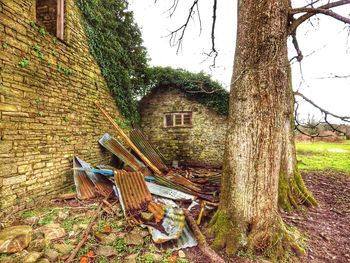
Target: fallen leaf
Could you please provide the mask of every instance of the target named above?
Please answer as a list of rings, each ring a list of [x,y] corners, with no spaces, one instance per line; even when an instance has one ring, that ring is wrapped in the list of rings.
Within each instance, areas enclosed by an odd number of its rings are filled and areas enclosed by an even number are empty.
[[[175,255],[168,257],[168,261],[171,263],[175,263],[177,260],[177,256]]]
[[[80,260],[80,263],[89,263],[89,260],[87,256],[82,256]]]
[[[95,257],[95,255],[93,251],[92,250],[90,251],[85,255],[88,257]]]
[[[111,232],[111,228],[109,224],[105,224],[103,228],[103,232],[106,233],[110,233]]]

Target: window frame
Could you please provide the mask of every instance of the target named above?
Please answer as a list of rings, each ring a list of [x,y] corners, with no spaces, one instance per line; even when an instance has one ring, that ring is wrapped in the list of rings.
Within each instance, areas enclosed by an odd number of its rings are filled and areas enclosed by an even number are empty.
[[[166,128],[189,128],[193,127],[193,115],[192,111],[183,111],[181,112],[165,112],[163,115],[163,127]],[[171,116],[172,120],[172,125],[168,125],[167,120],[167,116]],[[179,117],[177,116],[181,116],[181,122],[180,124],[176,124],[176,117]],[[184,120],[185,118],[185,116],[189,116],[189,124],[185,124]]]
[[[35,3],[36,3],[35,12],[35,20],[39,25],[44,27],[46,31],[49,34],[53,36],[62,41],[64,41],[65,23],[65,16],[66,16],[65,0],[56,0],[56,11],[55,24],[56,31],[54,35],[52,31],[51,33],[43,24],[42,26],[39,20],[38,22],[37,3],[37,2],[41,0],[36,0]]]

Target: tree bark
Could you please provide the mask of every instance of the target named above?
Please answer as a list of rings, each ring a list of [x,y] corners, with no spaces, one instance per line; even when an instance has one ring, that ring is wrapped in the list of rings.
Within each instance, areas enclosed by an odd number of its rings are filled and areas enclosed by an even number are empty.
[[[293,180],[297,179],[302,182],[300,175],[297,177],[293,129],[293,94],[290,82],[290,75],[287,48],[287,37],[289,0],[238,0],[238,23],[236,50],[230,96],[230,105],[224,167],[219,208],[211,223],[211,228],[216,236],[213,244],[214,248],[221,248],[226,247],[226,253],[233,254],[240,250],[255,253],[262,253],[272,258],[278,258],[283,257],[285,251],[292,248],[297,252],[302,252],[301,248],[295,243],[290,230],[283,222],[278,213],[278,200],[286,194],[295,193]],[[292,205],[298,205],[297,198],[290,198],[286,204]],[[283,180],[283,191],[279,191],[279,180],[281,173]]]

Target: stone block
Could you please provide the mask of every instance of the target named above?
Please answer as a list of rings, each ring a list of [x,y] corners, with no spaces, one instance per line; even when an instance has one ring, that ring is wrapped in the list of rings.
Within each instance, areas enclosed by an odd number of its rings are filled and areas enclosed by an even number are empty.
[[[28,164],[29,165],[22,165],[18,166],[18,173],[24,173],[28,172],[32,170],[32,165]]]
[[[6,178],[3,179],[3,186],[13,185],[14,184],[18,184],[24,182],[26,179],[26,175],[20,175],[18,176],[17,176]]]

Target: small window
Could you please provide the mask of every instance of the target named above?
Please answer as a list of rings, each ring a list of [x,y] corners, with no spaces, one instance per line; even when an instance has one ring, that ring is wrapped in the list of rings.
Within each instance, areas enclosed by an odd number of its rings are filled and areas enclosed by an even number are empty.
[[[173,113],[165,113],[164,116],[164,127],[168,127],[166,128],[173,127],[192,127],[192,112],[175,112]]]
[[[46,31],[60,39],[63,40],[64,36],[64,0],[36,0],[36,18],[38,25],[44,27]]]

